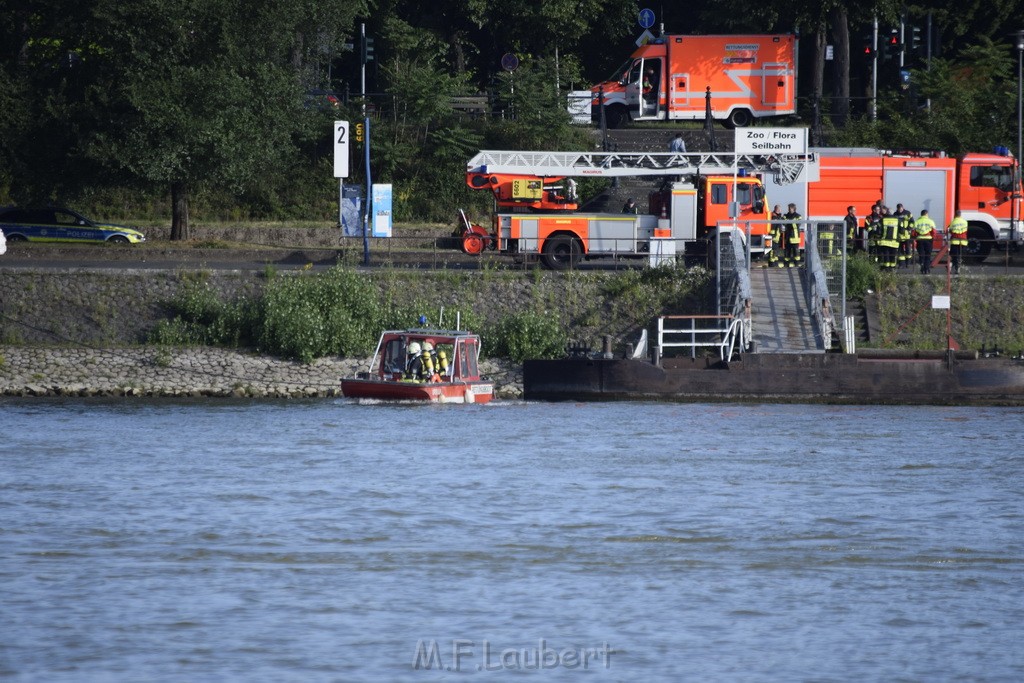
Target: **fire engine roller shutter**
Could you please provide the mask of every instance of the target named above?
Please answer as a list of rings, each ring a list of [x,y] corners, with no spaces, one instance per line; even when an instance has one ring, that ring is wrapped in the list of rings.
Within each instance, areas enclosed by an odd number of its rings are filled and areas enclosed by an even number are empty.
[[[893,169],[885,171],[885,205],[894,211],[897,203],[902,203],[906,209],[912,212],[915,219],[919,216],[922,209],[926,209],[937,227],[944,227],[951,219],[947,210],[950,197],[945,194],[948,186],[948,171],[928,169]]]

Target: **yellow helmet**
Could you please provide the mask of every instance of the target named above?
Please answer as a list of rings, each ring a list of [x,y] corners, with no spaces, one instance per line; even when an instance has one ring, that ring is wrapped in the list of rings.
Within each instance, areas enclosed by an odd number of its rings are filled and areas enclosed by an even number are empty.
[[[423,352],[424,351],[433,351],[434,347],[430,341],[424,341],[422,345]]]

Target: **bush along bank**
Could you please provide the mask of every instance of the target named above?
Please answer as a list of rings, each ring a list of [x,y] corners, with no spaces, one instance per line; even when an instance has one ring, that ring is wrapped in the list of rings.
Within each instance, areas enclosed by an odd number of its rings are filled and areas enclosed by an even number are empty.
[[[372,353],[381,330],[417,326],[420,315],[426,316],[430,327],[454,327],[456,321],[483,336],[485,357],[520,361],[526,357],[555,357],[563,353],[569,341],[596,346],[603,335],[630,341],[660,313],[696,310],[710,281],[707,271],[662,268],[611,272],[552,273],[541,271],[418,272],[386,269],[366,272],[340,267],[327,271],[274,273],[125,271],[120,273],[0,271],[0,286],[7,295],[0,301],[0,343],[61,345],[99,348],[148,344],[169,348],[208,346],[250,350],[307,363],[322,357],[364,357]]]

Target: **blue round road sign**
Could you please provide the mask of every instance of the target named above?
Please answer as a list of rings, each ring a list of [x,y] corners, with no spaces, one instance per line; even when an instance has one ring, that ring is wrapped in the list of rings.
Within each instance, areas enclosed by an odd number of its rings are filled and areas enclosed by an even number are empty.
[[[506,53],[501,59],[501,64],[504,69],[510,72],[515,71],[519,64],[519,61],[516,55],[512,53]]]
[[[651,28],[655,22],[655,14],[651,9],[645,8],[640,11],[638,15],[638,22],[641,27],[645,29]]]

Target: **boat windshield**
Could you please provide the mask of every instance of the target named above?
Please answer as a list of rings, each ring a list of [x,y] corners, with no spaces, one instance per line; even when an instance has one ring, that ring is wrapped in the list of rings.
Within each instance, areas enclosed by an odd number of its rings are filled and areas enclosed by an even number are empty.
[[[471,378],[480,376],[477,361],[477,353],[475,341],[465,340],[458,347],[458,354],[459,374],[464,378]]]
[[[385,344],[382,352],[381,363],[381,370],[384,374],[405,372],[405,345],[402,339],[392,339]]]

